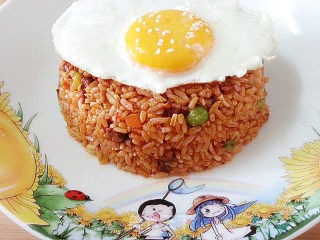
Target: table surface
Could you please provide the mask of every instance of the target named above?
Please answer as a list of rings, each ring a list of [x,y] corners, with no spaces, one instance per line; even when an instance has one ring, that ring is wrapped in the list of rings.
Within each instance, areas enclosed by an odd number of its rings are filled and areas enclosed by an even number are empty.
[[[33,236],[19,226],[15,224],[9,219],[4,215],[0,212],[0,240],[36,240],[37,238]],[[320,238],[320,223],[314,227],[310,230],[299,237],[295,240],[313,240],[319,238]],[[0,5],[4,3],[7,0],[0,0]]]

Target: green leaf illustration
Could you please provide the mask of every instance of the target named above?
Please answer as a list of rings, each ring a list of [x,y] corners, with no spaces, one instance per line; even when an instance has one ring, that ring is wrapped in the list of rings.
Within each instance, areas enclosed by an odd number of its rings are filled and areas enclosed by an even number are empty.
[[[269,219],[272,224],[275,225],[279,224],[280,222],[284,220],[280,213],[276,213],[272,216],[273,217]]]
[[[40,214],[40,218],[44,220],[50,224],[49,226],[43,226],[33,225],[29,225],[31,228],[45,236],[53,240],[57,240],[61,238],[58,237],[58,238],[52,234],[58,227],[62,222],[60,218],[52,211],[48,209],[44,208],[42,208],[39,210]]]
[[[257,232],[260,231],[263,236],[264,239],[269,240],[270,238],[270,230],[272,227],[273,226],[269,220],[267,218],[267,220],[260,224],[261,225],[257,228]]]
[[[256,230],[256,232],[260,232],[263,237],[264,240],[268,240],[268,236],[265,235],[267,234],[263,231],[264,230],[260,228],[262,227],[258,227]]]
[[[23,128],[23,130],[28,131],[29,131],[30,126],[32,122],[37,115],[38,114],[36,114],[32,116],[27,122]]]
[[[40,148],[39,141],[36,135],[34,133],[34,145],[37,153],[40,153]]]
[[[179,240],[197,240],[197,238],[194,238],[188,234],[189,235],[183,235],[178,237]]]
[[[92,236],[89,234],[88,229],[86,226],[82,226],[80,225],[71,229],[73,230],[67,234],[69,234],[70,235],[71,233],[72,239],[75,239],[75,235],[77,240],[88,240],[92,239]]]
[[[68,198],[63,195],[57,194],[59,195],[45,195],[39,196],[35,198],[37,203],[39,206],[47,208],[51,210],[64,210],[73,208],[86,202],[88,201],[84,201],[72,200]]]
[[[75,228],[76,227],[72,228],[70,227],[70,223],[68,226],[68,227],[60,234],[56,236],[60,239],[68,239],[71,235],[72,232]]]
[[[94,219],[90,222],[92,223],[90,227],[92,230],[101,230],[107,225],[105,224],[101,221]]]
[[[68,189],[63,187],[64,188],[55,185],[51,185],[45,184],[43,185],[39,185],[38,189],[34,192],[34,196],[39,206],[44,207],[51,210],[64,210],[68,209],[73,208],[86,202],[87,202],[87,200],[81,201],[69,199],[70,198],[65,197],[65,193],[69,190]]]
[[[309,203],[306,208],[306,211],[308,211],[312,209],[320,207],[320,190],[318,190],[314,195],[309,198]]]
[[[117,236],[117,234],[113,233],[108,229],[108,225],[103,223],[102,222],[95,219],[91,220],[92,224],[88,228],[94,232],[95,232],[95,236],[100,239],[103,239],[105,237],[110,237]]]
[[[293,219],[291,219],[282,225],[288,225],[287,227],[289,227],[290,225],[290,229],[285,229],[283,233],[275,238],[273,239],[276,240],[281,240],[292,235],[295,232],[299,230],[318,217],[319,217],[320,214],[319,213],[312,215],[312,216],[301,223],[297,225],[297,223],[293,223]],[[282,226],[284,227],[286,226]]]
[[[66,238],[61,238],[53,236],[53,235],[48,233],[44,228],[43,226],[33,225],[29,225],[29,227],[35,231],[36,231],[46,237],[52,240],[55,240],[64,239]]]
[[[16,115],[21,118],[21,123],[23,120],[23,112],[20,102],[17,104],[19,105],[17,114]]]
[[[295,208],[302,205],[301,204],[301,203],[293,201],[290,202],[286,204],[289,206],[291,206]]]
[[[302,222],[303,221],[297,214],[293,214],[290,219],[294,221],[294,223],[298,224]]]
[[[44,196],[57,195],[64,195],[68,190],[67,188],[63,187],[63,188],[56,185],[39,185],[38,189],[34,192],[34,197]]]
[[[40,178],[39,181],[39,185],[46,184],[51,184],[53,180],[52,178],[48,178],[48,164],[47,157],[45,154],[45,169],[43,174]]]
[[[117,230],[122,230],[123,228],[122,223],[119,221],[115,221],[113,222],[112,222],[109,229],[112,231]]]
[[[68,217],[71,221],[73,224],[78,225],[79,225],[79,222],[81,219],[82,218],[76,215],[68,215]]]
[[[285,232],[286,230],[290,225],[288,222],[285,222],[285,223],[277,225],[277,229],[281,231],[281,232]]]
[[[61,224],[61,220],[60,219],[54,212],[49,209],[45,208],[41,208],[40,211],[40,218],[47,222],[51,223],[49,224],[51,225],[42,227],[46,232],[50,234],[55,230],[57,229],[59,224]]]
[[[303,210],[299,210],[294,214],[300,218],[300,219],[305,220],[306,216],[305,218],[306,212]]]
[[[262,219],[262,218],[255,216],[253,216],[252,219],[252,224],[255,224],[263,220]]]
[[[320,132],[315,129],[316,128],[312,127],[316,134],[320,137]]]
[[[121,235],[119,235],[114,233],[109,230],[110,229],[105,228],[103,229],[101,230],[103,231],[98,231],[96,232],[96,236],[100,238],[101,239],[103,239],[105,237],[117,237]]]
[[[79,226],[79,222],[77,221],[73,222],[71,219],[72,216],[63,211],[59,211],[59,212],[60,213],[56,212],[59,217],[61,221],[61,224],[58,225],[58,227],[52,234],[56,236],[57,238],[62,239],[68,239],[69,236],[71,236],[73,230],[78,226]]]
[[[86,232],[86,228],[84,227],[80,228],[79,227],[79,231],[83,231],[81,238],[81,240],[90,240],[90,235]]]

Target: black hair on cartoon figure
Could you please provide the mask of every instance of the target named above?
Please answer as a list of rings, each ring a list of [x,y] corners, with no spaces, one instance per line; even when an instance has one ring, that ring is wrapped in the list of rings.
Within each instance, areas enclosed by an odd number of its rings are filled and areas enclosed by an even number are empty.
[[[160,199],[151,199],[153,200],[149,200],[141,204],[138,210],[138,213],[141,218],[142,218],[142,213],[146,206],[153,205],[166,205],[168,207],[172,206],[172,215],[168,220],[172,219],[175,216],[176,212],[176,208],[174,204],[166,200]]]

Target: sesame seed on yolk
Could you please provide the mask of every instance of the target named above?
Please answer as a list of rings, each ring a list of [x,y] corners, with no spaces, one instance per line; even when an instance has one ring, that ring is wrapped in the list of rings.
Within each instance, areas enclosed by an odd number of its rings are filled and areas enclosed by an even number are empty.
[[[199,63],[204,56],[208,54],[213,45],[214,39],[212,31],[208,24],[202,19],[188,12],[177,10],[162,10],[157,12],[147,13],[135,21],[128,30],[125,37],[127,50],[133,60],[143,65],[165,72],[179,72],[187,70]]]

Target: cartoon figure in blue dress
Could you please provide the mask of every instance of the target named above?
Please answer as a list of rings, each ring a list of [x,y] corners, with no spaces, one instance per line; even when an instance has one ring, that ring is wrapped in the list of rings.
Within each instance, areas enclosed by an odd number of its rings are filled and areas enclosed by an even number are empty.
[[[223,222],[229,219],[235,219],[236,215],[244,211],[251,206],[255,202],[251,202],[239,205],[228,205],[230,199],[223,197],[219,197],[211,195],[205,195],[197,197],[193,202],[193,205],[187,212],[188,215],[196,215],[190,225],[190,229],[195,232],[201,227],[205,229],[208,228],[205,232],[201,234],[201,240],[235,240],[250,236],[256,233],[256,227],[250,226],[232,229],[228,229],[224,226]]]

